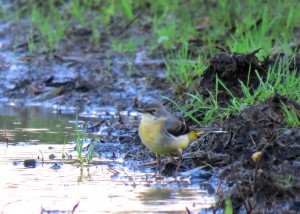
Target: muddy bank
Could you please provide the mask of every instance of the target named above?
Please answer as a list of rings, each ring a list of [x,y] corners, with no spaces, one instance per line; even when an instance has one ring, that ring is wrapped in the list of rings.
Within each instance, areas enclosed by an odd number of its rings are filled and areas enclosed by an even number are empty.
[[[91,32],[88,27],[74,26],[65,32],[66,39],[59,42],[59,47],[48,48],[45,44],[47,39],[39,34],[36,29],[32,29],[34,36],[32,43],[36,49],[33,53],[30,52],[29,29],[34,28],[26,19],[26,10],[30,10],[30,6],[21,1],[16,1],[15,4],[7,4],[9,14],[22,7],[25,13],[19,22],[8,20],[0,23],[0,93],[2,101],[13,101],[47,103],[68,106],[113,106],[120,110],[129,109],[140,101],[145,102],[152,100],[160,100],[162,95],[171,96],[171,84],[166,81],[164,62],[160,51],[150,51],[143,49],[135,50],[131,52],[112,50],[112,35],[120,33],[120,25],[125,24],[125,20],[115,20],[107,26],[109,34],[103,32],[99,41],[101,45],[94,45],[91,39]],[[144,32],[139,30],[139,26],[132,26],[125,30],[124,34],[130,36],[137,36],[141,34],[146,39]],[[40,2],[41,9],[47,10],[47,3]],[[120,38],[120,44],[126,44],[126,38]]]
[[[1,45],[0,60],[0,95],[3,102],[16,102],[20,104],[37,103],[65,106],[74,106],[79,108],[92,110],[99,106],[112,106],[116,109],[113,123],[108,120],[99,121],[88,127],[87,132],[96,132],[104,130],[99,138],[91,139],[91,143],[102,157],[111,159],[124,158],[126,167],[132,170],[154,170],[155,166],[142,167],[139,165],[154,161],[156,156],[143,146],[137,133],[138,121],[130,123],[119,112],[123,110],[132,111],[150,101],[162,101],[173,110],[175,106],[161,97],[166,96],[181,104],[193,104],[191,98],[184,92],[198,93],[206,100],[215,92],[217,77],[228,88],[220,87],[218,93],[218,105],[224,108],[233,103],[233,97],[242,98],[246,95],[241,83],[250,87],[248,93],[254,95],[260,84],[268,79],[268,68],[275,65],[280,57],[282,63],[289,57],[284,54],[278,53],[261,61],[256,56],[259,50],[248,53],[232,53],[228,51],[221,51],[216,55],[210,57],[210,63],[201,76],[195,76],[190,87],[174,91],[166,77],[163,57],[166,51],[159,50],[151,51],[142,50],[124,54],[109,49],[110,39],[106,34],[102,35],[100,47],[93,47],[89,40],[90,32],[79,27],[67,32],[70,40],[63,40],[59,50],[50,50],[29,54],[29,48],[25,36],[18,38],[18,47],[14,45],[16,38],[10,37],[18,30],[25,30],[26,24],[19,29],[13,24],[2,25],[0,32],[4,39]],[[275,92],[261,101],[260,104],[250,105],[239,109],[239,113],[232,114],[221,120],[212,122],[211,126],[220,127],[228,133],[221,135],[208,135],[191,144],[184,152],[184,161],[179,171],[183,172],[203,165],[206,173],[198,176],[202,178],[206,177],[204,184],[217,181],[218,185],[214,183],[211,192],[217,196],[218,203],[215,209],[223,208],[225,199],[230,198],[235,212],[275,212],[284,211],[299,212],[300,188],[299,181],[300,149],[300,133],[298,129],[285,129],[286,125],[282,104],[295,111],[298,118],[300,109],[297,101],[280,95]],[[173,160],[165,159],[162,174],[169,177],[177,167]],[[289,71],[299,70],[298,55],[290,66]],[[206,113],[205,109],[193,113],[198,120],[202,120]],[[111,32],[117,34],[119,25],[115,21]],[[133,27],[128,35],[134,34],[138,27]],[[190,119],[186,118],[191,126],[196,124]],[[37,37],[36,42],[43,40]]]
[[[283,104],[298,114],[300,110],[300,106],[295,100],[284,97],[275,93],[260,104],[245,107],[240,113],[229,115],[221,121],[212,122],[211,126],[220,127],[228,132],[224,134],[218,134],[208,135],[191,144],[184,152],[184,160],[180,170],[182,172],[202,166],[206,174],[202,171],[192,175],[193,178],[198,177],[203,183],[209,183],[217,180],[218,185],[213,187],[211,191],[216,194],[218,200],[215,209],[224,208],[225,199],[230,198],[235,212],[268,212],[272,213],[280,210],[284,211],[299,212],[298,201],[300,199],[299,190],[300,137],[299,129],[286,128],[286,119],[283,108]],[[109,158],[124,158],[128,167],[133,170],[155,170],[155,163],[149,163],[155,160],[155,155],[142,145],[137,132],[138,121],[130,125],[122,123],[122,116],[118,121],[109,127],[108,135],[101,137],[98,149],[99,153]],[[243,76],[249,75],[243,71],[255,66],[250,63],[256,63],[261,69],[262,78],[266,78],[266,69],[273,61],[258,62],[254,52],[243,56],[250,56],[255,59],[242,64],[241,68],[237,62],[236,68],[231,71],[240,78],[229,78],[221,75],[225,83],[231,86],[238,97],[242,97],[242,88],[237,84],[238,80],[247,80]],[[215,82],[216,75],[218,70],[213,68],[213,61],[200,79],[200,84],[195,81],[201,88]],[[162,175],[171,177],[177,165],[173,160],[165,157]],[[231,97],[226,90],[220,90],[220,105],[224,107]],[[258,86],[257,73],[250,70],[253,93]],[[208,75],[211,79],[201,83]],[[189,102],[189,98],[187,97],[181,102]],[[142,164],[147,163],[147,168]],[[187,121],[192,125],[192,121]]]
[[[257,212],[264,211],[276,212],[280,210],[299,211],[297,203],[299,199],[299,163],[300,146],[298,142],[300,134],[298,129],[292,129],[282,130],[285,124],[282,107],[282,103],[299,112],[299,105],[296,101],[274,94],[261,104],[247,107],[237,114],[231,115],[221,121],[215,121],[212,125],[226,130],[228,134],[218,135],[209,135],[192,144],[189,148],[184,151],[184,160],[180,171],[182,172],[201,166],[207,166],[203,169],[209,174],[200,175],[201,179],[206,176],[205,183],[218,180],[218,185],[211,188],[211,192],[216,194],[218,201],[216,209],[224,207],[225,198],[230,198],[235,211]],[[60,62],[55,57],[50,59],[43,58],[42,66],[37,62],[42,59],[35,58],[28,62],[17,64],[27,71],[21,70],[26,76],[18,75],[14,77],[13,63],[1,72],[3,94],[10,99],[22,102],[49,102],[55,104],[67,106],[87,106],[91,107],[104,105],[115,106],[117,110],[134,109],[141,106],[151,100],[161,100],[161,95],[166,95],[173,98],[173,92],[163,74],[163,69],[161,65],[138,67],[143,71],[137,74],[137,70],[129,75],[122,71],[122,66],[109,73],[101,72],[97,70],[106,67],[100,59],[83,63],[75,62]],[[102,123],[97,127],[90,127],[92,132],[97,132],[100,128],[105,129],[105,134],[93,140],[91,144],[96,144],[95,150],[99,152],[100,156],[111,159],[124,158],[126,166],[132,170],[154,170],[155,166],[142,167],[139,165],[155,160],[155,155],[143,146],[137,133],[138,121],[129,124],[120,114],[116,114],[116,120],[112,123]],[[225,74],[219,73],[219,75],[228,87],[239,97],[243,96],[238,80],[247,80],[249,67],[256,67],[264,79],[268,65],[258,61],[254,53],[245,54],[246,62],[236,62],[232,69],[225,71],[236,78],[230,78]],[[211,64],[205,71],[202,77],[195,79],[195,83],[192,87],[204,96],[208,96],[203,88],[210,88],[215,82],[216,74],[225,70],[219,70],[213,59]],[[164,159],[163,175],[171,176],[177,165],[172,160]],[[231,98],[226,90],[220,90],[220,106],[225,106]],[[258,84],[256,73],[250,71],[253,93]],[[63,77],[62,67],[66,68],[70,72]],[[185,103],[190,101],[188,97],[176,101]],[[201,113],[197,118],[201,121]],[[166,104],[172,108],[171,103]]]
[[[201,166],[207,166],[204,170],[211,175],[206,177],[205,183],[217,179],[219,183],[212,191],[219,199],[216,208],[224,207],[225,198],[230,198],[235,211],[245,212],[274,211],[282,210],[299,211],[296,200],[299,200],[299,153],[299,129],[280,130],[284,125],[283,111],[281,106],[282,102],[294,109],[299,110],[297,102],[275,94],[268,99],[263,104],[248,107],[238,114],[229,116],[222,121],[216,121],[213,125],[229,132],[223,135],[209,135],[192,144],[184,153],[184,160],[181,168],[181,172]],[[173,92],[163,73],[162,64],[134,66],[133,72],[122,72],[122,68],[126,67],[125,63],[117,59],[110,62],[115,66],[109,73],[102,71],[106,69],[105,61],[101,57],[91,54],[86,62],[79,62],[73,59],[64,61],[56,57],[49,59],[42,57],[33,57],[30,61],[12,62],[1,72],[2,92],[10,99],[25,102],[49,102],[55,104],[67,106],[97,106],[105,105],[114,106],[119,110],[132,109],[139,107],[151,100],[161,100],[161,95],[172,97]],[[124,123],[121,115],[116,115],[117,120],[112,124],[102,124],[106,130],[106,134],[91,141],[97,144],[94,150],[99,151],[100,156],[111,159],[124,158],[126,162],[126,166],[133,170],[145,170],[149,171],[149,167],[140,167],[140,164],[154,161],[156,156],[142,145],[137,132],[138,122],[132,124]],[[238,80],[247,80],[249,67],[259,71],[264,79],[268,65],[257,61],[254,53],[237,56],[237,61],[242,59],[247,61],[230,62],[230,69],[218,74],[238,98],[243,96]],[[224,60],[222,55],[213,58],[210,65],[192,87],[203,95],[207,96],[205,88],[213,89],[217,72],[225,71],[220,65],[216,65],[215,58]],[[165,159],[163,175],[168,176],[172,175],[176,165],[172,160]],[[224,106],[231,97],[226,90],[220,90],[220,105]],[[250,71],[253,93],[259,82],[255,73]],[[26,75],[16,75],[15,66],[19,66],[19,72]],[[177,102],[189,102],[189,98],[187,97]],[[90,130],[97,131],[97,126]],[[155,166],[151,167],[154,171]]]
[[[135,102],[141,100],[145,101],[161,99],[161,95],[171,95],[170,85],[166,80],[160,64],[155,64],[151,66],[140,66],[133,61],[127,62],[125,58],[116,57],[109,61],[99,54],[91,54],[77,53],[77,56],[64,56],[64,60],[55,56],[48,58],[44,56],[32,56],[29,61],[20,60],[17,56],[13,61],[4,61],[0,76],[1,93],[4,100],[21,100],[27,102],[46,102],[58,105],[71,106],[101,106],[105,105],[109,106],[113,106],[121,110],[127,109],[130,106],[136,106]],[[112,69],[107,71],[108,63],[112,64],[108,66]],[[131,64],[130,71],[127,63]]]
[[[276,94],[261,105],[248,107],[239,114],[235,115],[229,117],[221,123],[216,123],[213,125],[222,127],[229,133],[220,135],[208,135],[191,144],[184,152],[184,160],[179,172],[183,172],[201,166],[207,174],[202,171],[192,175],[206,184],[218,181],[218,186],[210,186],[211,192],[216,194],[218,201],[216,208],[224,207],[225,198],[231,198],[234,210],[243,213],[244,211],[251,212],[276,212],[279,210],[299,211],[297,204],[299,197],[300,186],[299,175],[300,133],[298,129],[281,129],[283,121],[283,114],[280,106],[280,102],[290,102]],[[155,155],[142,145],[137,132],[137,128],[138,124],[128,125],[116,124],[110,127],[111,133],[98,139],[97,147],[99,154],[103,157],[114,159],[119,158],[125,158],[126,166],[133,170],[155,170],[155,161],[152,165],[149,163],[155,160]],[[172,176],[177,164],[171,159],[165,157],[163,160],[164,166],[161,174],[167,176]],[[141,165],[148,162],[146,167]]]

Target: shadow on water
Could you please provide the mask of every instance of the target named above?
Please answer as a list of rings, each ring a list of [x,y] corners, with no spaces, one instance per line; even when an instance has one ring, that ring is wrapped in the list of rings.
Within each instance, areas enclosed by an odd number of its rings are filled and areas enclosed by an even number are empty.
[[[54,109],[41,107],[42,106],[16,106],[0,105],[0,112],[1,122],[0,127],[3,131],[2,130],[1,136],[5,134],[2,132],[6,130],[6,134],[9,143],[21,143],[58,144],[62,144],[66,142],[74,140],[75,132],[75,124],[68,122],[76,119],[74,111],[69,114],[59,115]]]
[[[199,212],[200,208],[210,207],[214,202],[213,198],[204,191],[197,185],[190,185],[188,179],[179,186],[172,181],[167,180],[158,182],[148,179],[144,172],[133,172],[122,164],[122,160],[114,161],[97,157],[93,158],[94,162],[102,164],[91,164],[88,168],[85,164],[81,172],[77,159],[77,153],[74,149],[76,136],[76,117],[74,111],[59,115],[55,109],[37,106],[14,106],[0,105],[0,166],[1,170],[0,183],[0,207],[1,213],[71,213],[74,208],[76,213],[183,213],[187,209]],[[24,166],[24,160],[34,160],[38,163],[30,168]],[[88,113],[81,113],[81,118],[88,118]],[[99,113],[97,117],[101,117],[106,114]],[[65,158],[65,154],[73,158]]]

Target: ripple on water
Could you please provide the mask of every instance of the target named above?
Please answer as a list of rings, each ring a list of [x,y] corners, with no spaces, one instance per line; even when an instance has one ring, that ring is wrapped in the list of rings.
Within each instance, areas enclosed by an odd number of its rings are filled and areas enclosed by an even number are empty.
[[[127,163],[122,160],[114,161],[107,159],[93,158],[94,163],[88,169],[85,165],[81,171],[77,162],[77,154],[74,150],[74,141],[76,134],[74,124],[67,122],[71,120],[70,116],[63,116],[54,114],[52,109],[47,110],[42,107],[23,108],[10,106],[9,108],[0,107],[0,120],[6,124],[0,128],[1,139],[5,136],[10,136],[9,141],[0,143],[0,166],[1,170],[0,183],[0,210],[4,213],[41,213],[41,209],[55,211],[71,211],[77,203],[76,213],[139,213],[153,212],[160,213],[171,212],[184,213],[187,206],[191,211],[199,211],[201,207],[210,207],[214,202],[213,198],[197,185],[189,185],[188,178],[179,186],[170,179],[157,183],[153,180],[148,180],[144,172],[133,172],[123,165]],[[35,167],[24,167],[24,159],[36,163]],[[67,159],[70,155],[73,159]]]

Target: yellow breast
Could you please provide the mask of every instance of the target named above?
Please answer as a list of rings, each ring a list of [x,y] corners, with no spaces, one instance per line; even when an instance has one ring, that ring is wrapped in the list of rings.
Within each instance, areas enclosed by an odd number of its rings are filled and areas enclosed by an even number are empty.
[[[146,115],[145,117],[144,114],[141,122],[139,126],[139,134],[142,142],[148,149],[157,154],[169,154],[178,151],[180,151],[188,146],[189,142],[196,139],[192,139],[193,136],[190,136],[191,133],[183,135],[176,137],[166,134],[163,125],[164,127],[164,120],[154,119]]]
[[[139,134],[143,144],[154,153],[160,153],[160,149],[162,145],[161,138],[161,132],[163,124],[163,121],[161,120],[142,120],[139,126]]]

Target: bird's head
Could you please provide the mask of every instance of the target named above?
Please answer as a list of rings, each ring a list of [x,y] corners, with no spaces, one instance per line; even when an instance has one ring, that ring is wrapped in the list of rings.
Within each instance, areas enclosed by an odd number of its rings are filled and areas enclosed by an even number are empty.
[[[159,103],[154,102],[146,105],[143,109],[141,109],[137,110],[143,114],[143,119],[155,120],[162,119],[160,120],[165,120],[169,115],[170,113],[166,110],[164,106]]]

